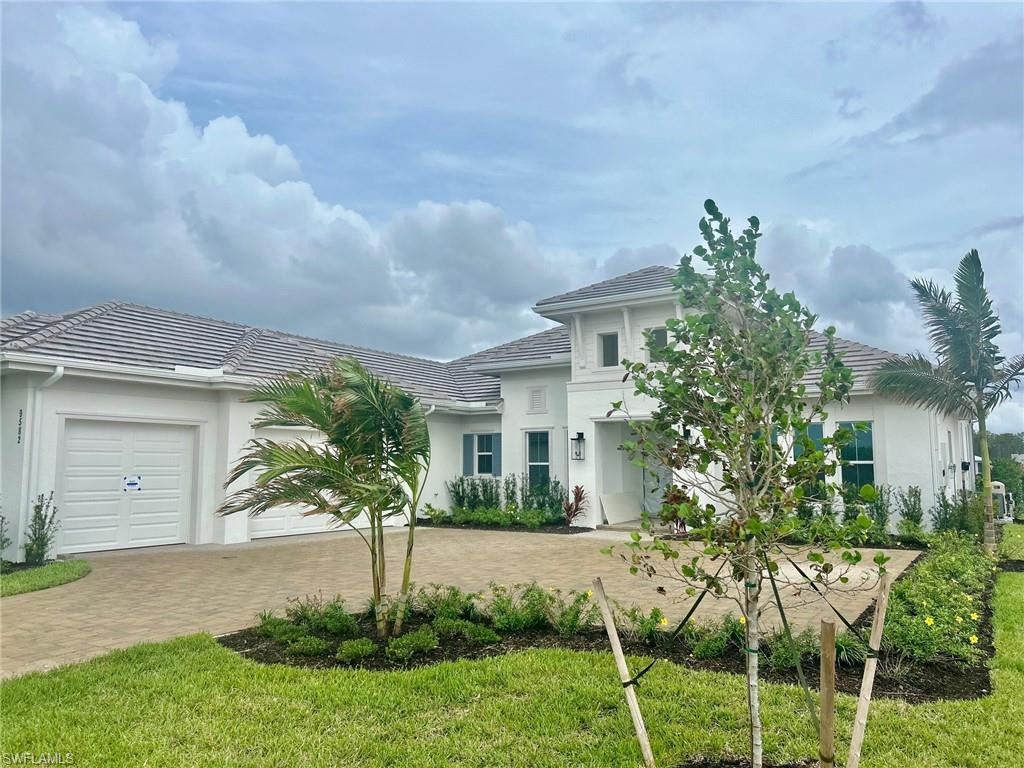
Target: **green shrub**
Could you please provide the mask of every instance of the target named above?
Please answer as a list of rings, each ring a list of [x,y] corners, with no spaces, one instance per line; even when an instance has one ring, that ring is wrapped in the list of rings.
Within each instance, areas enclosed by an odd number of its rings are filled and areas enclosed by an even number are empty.
[[[818,642],[812,630],[808,628],[791,638],[786,635],[784,631],[778,631],[765,638],[764,644],[767,650],[765,657],[767,665],[774,669],[792,669],[796,667],[797,662],[816,658],[820,652]]]
[[[285,613],[293,623],[309,630],[327,633],[339,638],[349,638],[359,634],[360,630],[357,619],[346,611],[343,601],[338,597],[325,603],[320,595],[308,596],[304,599],[297,599],[291,602]]]
[[[949,659],[975,663],[981,656],[978,637],[985,610],[981,599],[991,583],[994,563],[973,537],[958,532],[944,532],[933,537],[928,551],[907,574],[893,585],[887,613],[883,642],[890,651],[917,661]]]
[[[310,635],[305,635],[292,642],[286,647],[285,652],[287,655],[309,657],[326,655],[329,651],[329,645],[324,639]]]
[[[449,521],[450,515],[448,511],[434,506],[428,503],[424,508],[424,513],[431,521],[435,525],[440,525]]]
[[[951,531],[957,531],[981,537],[984,527],[984,506],[982,494],[976,493],[966,493],[959,491],[953,499],[946,496],[944,490],[940,489],[936,493],[936,504],[930,511],[933,527],[936,532]]]
[[[868,541],[871,545],[882,546],[891,543],[891,535],[889,530],[891,515],[891,504],[892,490],[887,486],[879,485],[874,488],[874,493],[866,505],[866,512],[871,519],[872,523],[867,535]]]
[[[836,639],[836,658],[838,666],[857,666],[864,663],[867,657],[867,646],[853,633],[846,630],[837,634]]]
[[[570,636],[589,629],[596,625],[600,619],[600,609],[592,600],[592,591],[583,592],[573,591],[569,593],[568,597],[563,597],[560,590],[551,590],[551,599],[548,605],[548,622],[561,636]]]
[[[357,638],[344,641],[339,645],[336,655],[337,660],[350,664],[354,664],[377,653],[378,645],[368,638]]]
[[[401,663],[407,662],[415,655],[426,653],[438,647],[438,639],[433,630],[428,627],[422,627],[414,631],[391,639],[388,643],[386,649],[386,654],[388,658]]]
[[[58,508],[53,505],[53,491],[48,496],[41,494],[35,500],[25,533],[25,542],[24,546],[25,562],[31,565],[40,565],[46,562],[51,548],[55,540],[60,523],[57,518]]]
[[[538,529],[544,524],[550,520],[544,511],[536,509],[525,509],[515,512],[513,518],[515,523],[530,529]]]
[[[486,612],[497,630],[505,632],[518,632],[549,627],[548,612],[553,599],[551,592],[545,590],[535,583],[514,586],[510,589],[502,585],[491,583],[492,595],[486,608]]]
[[[693,646],[693,655],[700,660],[708,660],[720,658],[724,655],[729,648],[729,644],[727,636],[723,633],[719,631],[713,631],[708,633],[699,639]]]
[[[426,587],[422,588],[414,595],[413,602],[416,610],[431,618],[442,617],[453,619],[473,618],[478,615],[476,601],[480,599],[480,594],[466,592],[455,586],[436,584],[431,584]]]
[[[666,636],[664,631],[668,628],[669,623],[667,618],[659,608],[652,608],[649,614],[635,605],[626,610],[622,617],[623,623],[627,628],[627,632],[636,639],[652,645],[656,644]]]
[[[471,642],[483,645],[496,643],[500,641],[500,636],[487,626],[466,620],[442,617],[434,619],[432,626],[438,637],[448,639],[459,637]]]
[[[910,486],[905,489],[897,489],[895,495],[897,512],[901,522],[906,523],[915,528],[921,528],[923,524],[924,509],[923,511],[921,489],[917,486]]]
[[[274,616],[269,613],[262,613],[260,617],[260,622],[255,631],[261,636],[268,638],[285,645],[290,644],[306,636],[308,632],[302,627],[297,625],[286,619]]]

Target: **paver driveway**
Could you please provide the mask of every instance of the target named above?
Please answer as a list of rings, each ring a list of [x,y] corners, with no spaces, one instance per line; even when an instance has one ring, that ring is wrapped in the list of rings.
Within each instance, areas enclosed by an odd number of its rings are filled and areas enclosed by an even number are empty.
[[[93,573],[76,582],[38,592],[2,598],[0,602],[0,674],[7,677],[88,658],[116,648],[203,631],[219,635],[251,625],[258,611],[284,607],[288,598],[322,591],[325,596],[342,595],[353,607],[362,605],[368,594],[368,556],[362,540],[351,531],[223,546],[179,546],[88,555]],[[531,580],[565,589],[586,589],[595,575],[603,577],[609,596],[625,604],[659,605],[672,617],[681,616],[687,608],[656,593],[653,582],[629,575],[621,562],[598,552],[612,540],[623,540],[626,534],[601,531],[570,536],[530,533],[422,529],[418,532],[413,576],[418,583],[444,582],[475,590],[485,588],[490,581],[508,584]],[[834,603],[849,616],[856,616],[868,605],[873,595],[865,590],[836,596]],[[389,532],[389,563],[394,584],[399,580],[404,530]],[[792,611],[793,623],[809,626],[829,611],[819,600]],[[708,616],[736,609],[730,601],[706,600],[698,615]],[[915,552],[893,551],[889,569],[898,574],[914,559]],[[873,553],[864,550],[866,562]]]

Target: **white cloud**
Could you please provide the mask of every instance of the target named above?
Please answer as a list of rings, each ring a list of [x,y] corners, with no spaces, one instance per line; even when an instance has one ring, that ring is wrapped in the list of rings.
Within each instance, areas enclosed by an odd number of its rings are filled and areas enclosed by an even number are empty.
[[[252,134],[240,117],[219,116],[204,126],[194,124],[185,105],[158,96],[153,90],[176,63],[174,45],[147,41],[136,24],[100,8],[37,7],[8,9],[7,27],[19,30],[5,50],[3,235],[5,312],[26,308],[58,310],[115,297],[402,351],[446,357],[536,329],[544,322],[523,310],[537,297],[565,290],[587,265],[573,254],[545,252],[528,223],[507,221],[502,210],[486,203],[422,203],[378,229],[350,208],[324,201],[307,181],[292,150],[268,135]]]

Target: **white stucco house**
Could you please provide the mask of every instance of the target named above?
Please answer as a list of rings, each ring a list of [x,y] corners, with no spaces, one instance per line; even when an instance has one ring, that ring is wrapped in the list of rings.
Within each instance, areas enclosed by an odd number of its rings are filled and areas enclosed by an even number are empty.
[[[584,524],[593,527],[637,518],[650,493],[643,475],[618,448],[629,432],[624,419],[607,416],[611,401],[625,400],[634,418],[650,412],[650,404],[634,396],[617,361],[645,355],[643,331],[661,328],[679,310],[669,281],[675,270],[657,265],[537,302],[533,310],[558,324],[539,333],[446,363],[350,346],[122,302],[108,302],[57,316],[26,312],[4,319],[0,328],[2,507],[14,542],[4,556],[19,560],[33,497],[53,490],[61,522],[56,548],[58,554],[182,543],[235,543],[258,538],[329,530],[329,521],[285,509],[256,518],[216,516],[228,470],[255,431],[252,424],[259,407],[240,400],[254,381],[290,370],[314,367],[337,355],[353,355],[374,371],[413,391],[428,408],[433,462],[424,500],[440,507],[449,505],[445,482],[460,474],[525,473],[536,480],[555,476],[568,485],[582,484],[592,499]],[[854,464],[842,468],[844,480],[921,488],[927,506],[938,491],[974,486],[970,425],[883,399],[869,391],[869,375],[889,353],[845,339],[839,343],[857,379],[851,403],[819,427],[828,434],[841,422],[868,422],[869,430],[858,437]],[[968,476],[962,478],[961,461],[969,462]],[[272,430],[283,437],[296,430]]]

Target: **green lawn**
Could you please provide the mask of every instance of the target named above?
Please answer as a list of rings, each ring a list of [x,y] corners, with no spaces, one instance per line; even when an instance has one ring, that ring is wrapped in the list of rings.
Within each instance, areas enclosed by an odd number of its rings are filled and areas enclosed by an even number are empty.
[[[57,561],[35,568],[20,570],[7,574],[0,575],[0,595],[7,596],[40,590],[60,585],[77,580],[88,574],[92,568],[86,560],[67,560]]]
[[[1016,524],[1006,524],[1002,526],[1002,538],[1000,542],[999,549],[1000,556],[1009,559],[1024,560],[1024,525]]]
[[[610,654],[536,651],[402,672],[317,671],[256,665],[221,648],[206,634],[165,643],[144,645],[50,673],[29,675],[0,685],[3,753],[70,751],[77,765],[218,766],[260,765],[349,766],[637,766],[640,758]],[[996,586],[995,694],[982,700],[918,705],[880,700],[872,709],[862,765],[976,768],[1016,765],[1024,748],[1024,573],[1003,573]],[[694,672],[659,663],[638,690],[660,766],[668,766],[693,755],[745,751],[744,688],[739,676]],[[804,716],[798,688],[771,684],[765,688],[766,752],[773,761],[815,755],[816,741]],[[848,737],[855,701],[844,695],[839,699],[842,750]]]

